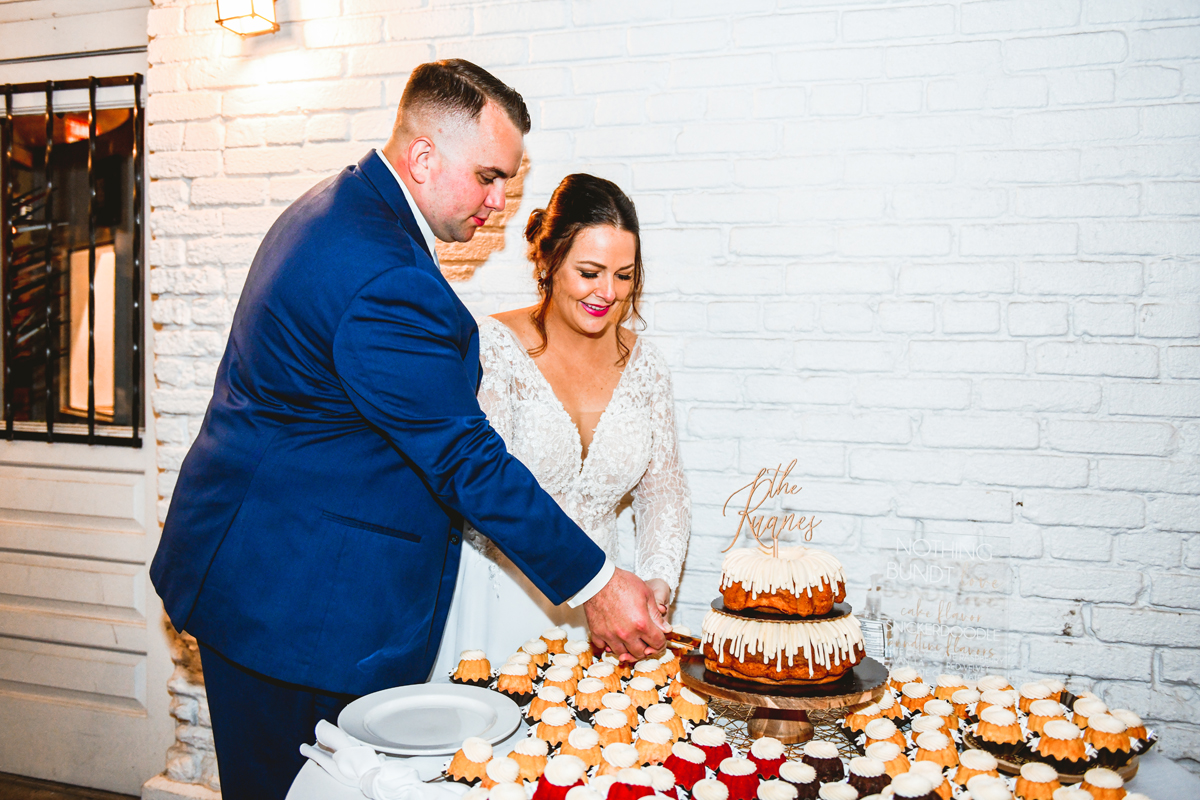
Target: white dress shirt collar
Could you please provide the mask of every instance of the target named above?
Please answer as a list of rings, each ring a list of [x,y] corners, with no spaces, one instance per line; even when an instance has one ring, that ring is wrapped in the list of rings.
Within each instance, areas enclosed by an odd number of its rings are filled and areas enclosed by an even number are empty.
[[[407,187],[395,169],[381,149],[376,147],[375,151],[397,182],[411,210],[435,263],[440,267],[435,245],[436,239],[427,221],[418,207]]]

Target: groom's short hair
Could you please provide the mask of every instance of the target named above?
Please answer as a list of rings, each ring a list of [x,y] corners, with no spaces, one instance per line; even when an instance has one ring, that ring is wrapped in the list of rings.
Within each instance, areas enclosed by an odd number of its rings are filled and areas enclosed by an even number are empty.
[[[485,105],[490,100],[503,109],[515,127],[526,135],[531,129],[530,117],[522,95],[479,66],[462,59],[449,59],[422,64],[414,69],[407,83],[399,105],[396,127],[403,125],[406,115],[419,116],[432,112],[461,116],[474,121],[478,120]]]

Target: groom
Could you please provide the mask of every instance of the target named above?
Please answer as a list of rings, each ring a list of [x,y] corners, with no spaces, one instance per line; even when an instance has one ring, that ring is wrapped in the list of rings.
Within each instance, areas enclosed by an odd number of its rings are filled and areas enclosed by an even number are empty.
[[[492,539],[553,602],[584,605],[594,643],[637,658],[664,645],[653,594],[635,575],[616,568],[542,489],[491,428],[474,397],[480,377],[477,326],[438,269],[433,240],[466,241],[504,204],[504,184],[517,172],[530,119],[520,94],[469,61],[453,60],[418,66],[405,89],[393,133],[385,147],[309,191],[284,212],[265,237],[250,269],[202,428],[181,468],[150,575],[174,625],[199,640],[224,798],[282,798],[302,763],[297,751],[320,718],[333,718],[350,697],[426,679],[439,644],[454,585],[466,522]]]

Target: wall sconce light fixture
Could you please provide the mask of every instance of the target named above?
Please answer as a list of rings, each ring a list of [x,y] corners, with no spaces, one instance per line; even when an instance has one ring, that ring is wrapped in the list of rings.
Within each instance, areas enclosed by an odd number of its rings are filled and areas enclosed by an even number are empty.
[[[242,36],[252,36],[280,31],[280,26],[276,21],[274,4],[275,0],[217,0],[217,23],[223,27]]]

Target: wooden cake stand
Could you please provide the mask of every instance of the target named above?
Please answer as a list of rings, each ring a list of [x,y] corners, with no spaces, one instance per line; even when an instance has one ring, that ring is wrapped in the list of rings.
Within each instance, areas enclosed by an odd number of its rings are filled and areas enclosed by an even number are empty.
[[[814,729],[806,712],[834,710],[875,701],[883,695],[888,674],[887,669],[874,659],[866,658],[836,681],[818,684],[769,684],[734,678],[706,670],[701,650],[693,650],[681,659],[681,680],[687,687],[700,694],[755,707],[755,711],[746,724],[751,738],[773,737],[785,744],[808,742],[813,736]],[[716,599],[711,606],[720,613],[759,620],[807,622],[818,622],[847,616],[852,611],[848,604],[838,603],[829,614],[806,618],[752,611],[732,611],[724,608],[721,599]]]

